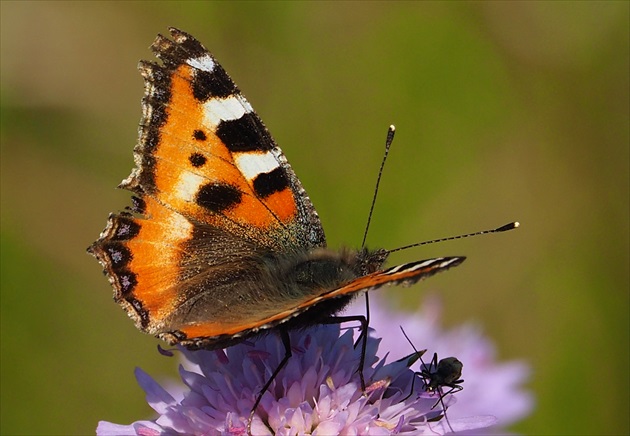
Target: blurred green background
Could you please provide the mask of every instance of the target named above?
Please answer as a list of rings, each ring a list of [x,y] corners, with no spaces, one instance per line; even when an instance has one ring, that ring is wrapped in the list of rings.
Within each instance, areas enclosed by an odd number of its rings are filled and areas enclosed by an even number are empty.
[[[443,295],[448,326],[476,319],[499,345],[501,359],[526,359],[533,367],[531,386],[538,402],[534,413],[511,429],[525,434],[628,434],[629,314],[629,2],[313,3],[1,2],[1,161],[2,165],[1,434],[91,434],[100,419],[123,423],[152,416],[132,373],[137,365],[158,378],[176,377],[173,361],[155,353],[157,340],[139,333],[111,298],[111,291],[98,263],[84,252],[105,225],[107,214],[129,204],[129,194],[114,188],[130,171],[143,90],[136,63],[152,57],[148,47],[157,33],[173,25],[195,35],[216,55],[269,127],[318,208],[331,246],[360,244],[388,124],[398,127],[369,235],[369,245],[389,247],[521,221],[523,227],[511,233],[444,243],[396,253],[391,263],[441,255],[467,255],[466,264],[412,289],[388,289],[390,298],[414,306],[428,288]]]

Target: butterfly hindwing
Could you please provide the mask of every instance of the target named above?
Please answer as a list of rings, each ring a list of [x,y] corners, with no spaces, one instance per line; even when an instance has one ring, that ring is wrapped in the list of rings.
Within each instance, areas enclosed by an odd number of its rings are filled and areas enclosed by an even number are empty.
[[[464,261],[466,257],[445,257],[424,260],[403,264],[357,278],[342,286],[333,288],[312,298],[305,299],[298,304],[279,310],[271,316],[252,322],[247,326],[247,330],[257,331],[270,329],[282,323],[291,324],[293,319],[299,318],[299,325],[303,326],[317,322],[317,316],[309,316],[309,310],[318,313],[317,307],[334,303],[336,299],[341,301],[340,308],[344,307],[350,299],[361,293],[375,290],[384,286],[397,285],[409,286],[434,274],[459,265]],[[225,331],[225,326],[218,326],[214,320],[210,320],[206,323],[202,323],[187,331],[189,337],[198,337],[200,332],[218,331],[222,330],[226,336],[221,339],[227,341],[234,332],[229,333]],[[188,341],[183,343],[197,347],[203,347],[206,341],[202,339],[194,341]]]

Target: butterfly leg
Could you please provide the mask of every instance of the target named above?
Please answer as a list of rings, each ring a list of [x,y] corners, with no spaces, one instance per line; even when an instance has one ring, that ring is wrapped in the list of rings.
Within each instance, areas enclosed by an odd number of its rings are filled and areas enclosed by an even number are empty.
[[[264,385],[258,394],[249,416],[247,424],[247,435],[252,436],[251,428],[253,419],[257,408],[259,405],[263,395],[269,388],[271,384],[292,356],[290,338],[286,329],[279,329],[282,341],[285,348],[285,354],[280,362],[268,380]]]
[[[369,297],[368,293],[365,293],[365,308],[366,306],[365,325],[369,327],[370,318],[369,301]],[[360,341],[362,341],[366,340],[367,334],[367,328],[364,328],[363,324],[362,323],[360,334],[355,343],[354,347],[356,348]]]

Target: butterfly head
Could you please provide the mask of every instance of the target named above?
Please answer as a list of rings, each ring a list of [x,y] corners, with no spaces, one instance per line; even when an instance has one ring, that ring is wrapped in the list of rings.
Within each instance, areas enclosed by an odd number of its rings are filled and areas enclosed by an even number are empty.
[[[389,254],[387,250],[383,249],[369,250],[367,248],[363,248],[357,253],[356,262],[357,273],[361,276],[373,273],[381,269],[382,266],[385,262]]]

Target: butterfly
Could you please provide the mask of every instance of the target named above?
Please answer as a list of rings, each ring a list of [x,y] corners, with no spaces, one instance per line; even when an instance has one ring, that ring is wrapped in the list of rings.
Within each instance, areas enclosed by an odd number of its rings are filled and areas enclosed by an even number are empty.
[[[389,252],[383,249],[328,249],[321,222],[304,188],[258,115],[222,67],[200,42],[181,30],[169,28],[171,39],[158,35],[150,49],[161,62],[142,61],[138,64],[145,86],[138,143],[134,149],[135,168],[119,187],[133,192],[132,204],[119,213],[111,214],[100,237],[87,250],[98,259],[114,289],[114,298],[142,331],[190,349],[215,349],[227,347],[274,330],[286,336],[288,330],[328,322],[357,295],[388,285],[410,285],[433,274],[461,264],[465,257],[445,257],[417,261],[382,269]]]

